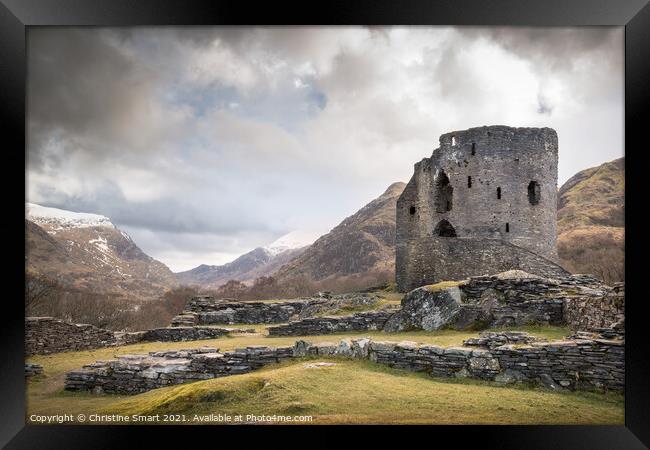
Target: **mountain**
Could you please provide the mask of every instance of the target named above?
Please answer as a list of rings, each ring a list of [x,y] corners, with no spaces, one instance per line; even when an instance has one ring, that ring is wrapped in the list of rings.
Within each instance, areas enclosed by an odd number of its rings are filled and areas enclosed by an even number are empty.
[[[259,247],[241,256],[229,263],[222,265],[207,265],[203,264],[193,269],[175,274],[178,282],[184,285],[194,285],[206,288],[216,288],[231,280],[237,280],[243,282],[249,282],[259,277],[272,275],[279,268],[300,254],[305,248],[304,246],[296,248],[270,246],[268,247]]]
[[[106,293],[130,298],[145,299],[157,297],[177,284],[174,275],[167,266],[145,254],[126,233],[118,229],[107,217],[95,214],[79,213],[27,203],[26,208],[26,272],[57,280],[64,287],[79,290]]]
[[[576,273],[591,273],[609,282],[624,281],[624,240],[625,236],[624,223],[625,200],[624,196],[625,180],[625,170],[624,157],[581,171],[569,179],[558,191],[558,252],[561,263],[567,270]]]
[[[366,205],[353,215],[347,218],[329,232],[318,239],[298,256],[285,265],[273,275],[279,286],[314,284],[321,288],[336,291],[364,288],[370,285],[394,281],[395,240],[396,236],[396,205],[397,199],[405,187],[405,183],[397,182],[390,185],[383,194]]]

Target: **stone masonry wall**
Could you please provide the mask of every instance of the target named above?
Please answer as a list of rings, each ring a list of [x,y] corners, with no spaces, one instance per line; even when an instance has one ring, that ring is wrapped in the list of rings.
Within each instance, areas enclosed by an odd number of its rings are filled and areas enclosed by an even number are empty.
[[[479,254],[475,252],[459,252],[456,265],[440,264],[437,257],[411,262],[409,269],[402,266],[421,253],[417,245],[431,246],[430,238],[443,241],[452,237],[497,240],[512,244],[550,261],[557,261],[556,242],[556,216],[558,141],[556,132],[549,128],[515,128],[503,126],[486,126],[448,133],[440,136],[438,148],[430,156],[415,164],[413,175],[397,202],[396,227],[397,252],[396,271],[402,278],[413,279],[415,284],[400,282],[398,274],[398,289],[403,292],[425,284],[512,269],[531,269],[523,266],[486,266],[477,271],[469,273],[463,268],[472,267]],[[490,250],[497,253],[489,258],[499,263],[499,252],[503,250],[506,263],[513,258],[507,246],[492,246]],[[444,273],[429,273],[429,269],[444,267]],[[435,248],[440,252],[445,252],[447,248],[443,242]],[[478,245],[472,250],[482,250]],[[451,246],[463,245],[455,242]],[[424,274],[426,281],[420,280]]]
[[[381,330],[388,319],[396,311],[392,310],[383,310],[381,311],[372,311],[356,313],[349,316],[308,318],[296,321],[289,322],[288,324],[268,328],[269,336],[302,336],[328,334],[335,333],[374,330]]]
[[[50,317],[26,317],[25,349],[27,355],[38,354],[45,354],[101,348],[122,345],[128,345],[141,342],[156,341],[164,342],[201,340],[218,338],[228,334],[255,331],[243,329],[210,327],[206,326],[188,327],[160,328],[136,332],[115,332],[86,324],[74,324]]]
[[[474,276],[481,276],[511,270],[520,270],[549,278],[563,277],[570,274],[556,264],[529,251],[498,239],[449,237],[444,239],[431,236],[398,242],[397,246],[396,277],[397,289],[401,292],[406,292],[424,285],[445,281],[461,280]]]
[[[603,328],[611,327],[617,323],[622,325],[617,328],[624,328],[624,319],[625,309],[624,288],[624,284],[618,284],[612,288],[603,296],[576,296],[569,299],[564,303],[564,315],[566,323],[573,329],[587,331]]]
[[[217,349],[200,349],[150,353],[146,355],[125,355],[109,361],[98,361],[66,374],[65,389],[71,391],[84,391],[126,394],[135,394],[159,387],[224,376],[246,373],[268,364],[294,358],[313,356],[329,357],[338,356],[367,359],[401,369],[426,372],[436,377],[469,377],[505,383],[523,382],[540,383],[552,389],[624,390],[624,340],[604,339],[597,336],[552,342],[534,342],[523,345],[512,344],[498,345],[511,338],[500,336],[484,336],[481,342],[471,342],[487,348],[457,347],[446,348],[409,342],[386,342],[367,339],[343,339],[338,344],[323,342],[316,344],[298,340],[293,347],[279,347],[251,346],[231,352],[219,353]],[[515,342],[526,341],[520,335],[513,338]]]
[[[270,348],[263,346],[250,346],[230,352],[219,353],[218,349],[210,348],[161,352],[152,352],[147,355],[123,355],[114,360],[98,362],[84,366],[82,369],[66,374],[65,389],[69,391],[91,391],[95,393],[136,394],[160,387],[225,376],[246,373],[268,364],[278,362],[293,357],[293,347]]]
[[[26,355],[39,354],[46,354],[69,351],[74,351],[98,348],[116,345],[117,341],[113,332],[87,324],[74,324],[50,317],[27,317],[25,325],[25,351]]]
[[[288,322],[293,317],[299,314],[304,308],[326,302],[326,299],[314,299],[284,302],[250,302],[228,301],[202,296],[192,298],[181,314],[172,320],[172,326],[185,326],[219,324],[234,324],[238,323],[251,324],[263,324]]]

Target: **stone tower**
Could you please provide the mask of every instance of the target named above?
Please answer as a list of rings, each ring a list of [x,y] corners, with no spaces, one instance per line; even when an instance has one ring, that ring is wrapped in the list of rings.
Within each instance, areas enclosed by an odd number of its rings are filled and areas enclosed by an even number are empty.
[[[425,284],[517,269],[548,276],[567,274],[557,265],[556,238],[556,207],[558,152],[557,132],[549,128],[514,128],[503,126],[486,126],[444,134],[439,138],[440,145],[431,156],[415,164],[414,174],[397,202],[396,278],[398,290],[406,291]]]

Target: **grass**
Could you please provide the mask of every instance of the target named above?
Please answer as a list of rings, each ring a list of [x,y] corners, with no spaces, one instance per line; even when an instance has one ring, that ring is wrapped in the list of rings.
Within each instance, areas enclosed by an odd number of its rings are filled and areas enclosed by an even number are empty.
[[[97,360],[110,359],[118,355],[144,353],[151,351],[211,346],[225,351],[250,345],[289,346],[300,338],[313,342],[336,342],[345,337],[369,337],[376,340],[406,340],[443,346],[456,346],[478,333],[448,330],[396,333],[370,332],[298,337],[270,337],[266,335],[266,326],[244,325],[256,329],[257,334],[189,342],[151,342],[118,347],[29,357],[27,361],[43,365],[44,375],[29,379],[27,389],[27,414],[88,414],[119,409],[130,411],[136,408],[153,411],[162,408],[181,411],[191,410],[232,413],[251,410],[250,414],[305,410],[321,423],[622,423],[623,407],[622,396],[580,393],[555,393],[528,389],[499,387],[489,383],[436,379],[423,375],[396,370],[363,361],[335,360],[337,366],[306,370],[302,362],[271,366],[258,372],[157,390],[135,396],[99,395],[65,392],[63,388],[65,373]],[[516,328],[550,340],[560,339],[570,333],[567,328],[539,326]],[[196,401],[204,394],[215,401]]]
[[[156,390],[126,399],[120,399],[100,411],[106,414],[140,415],[185,414],[188,421],[192,421],[194,415],[224,414],[229,416],[266,415],[312,416],[313,423],[328,424],[366,423],[381,424],[623,424],[623,399],[622,395],[583,393],[557,393],[537,389],[505,387],[473,380],[433,379],[424,374],[393,369],[366,361],[321,358],[317,361],[331,361],[334,366],[307,369],[305,361],[287,363],[266,368],[254,373],[211,380]]]
[[[461,284],[462,281],[443,281],[438,283],[424,286],[423,287],[430,292],[435,292],[443,290],[451,287],[455,287]]]

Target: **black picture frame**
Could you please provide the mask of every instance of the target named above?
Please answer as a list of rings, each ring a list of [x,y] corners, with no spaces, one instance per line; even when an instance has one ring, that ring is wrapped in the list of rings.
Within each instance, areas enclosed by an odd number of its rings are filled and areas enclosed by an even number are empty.
[[[9,448],[98,448],[147,447],[156,441],[167,443],[178,436],[190,445],[199,445],[197,435],[216,445],[226,445],[226,438],[233,438],[232,445],[252,445],[253,439],[281,429],[280,443],[297,442],[303,447],[324,442],[311,436],[314,432],[334,443],[345,440],[339,433],[342,428],[364,437],[383,438],[391,434],[406,445],[442,443],[449,437],[449,443],[474,441],[483,448],[600,448],[623,449],[644,448],[650,444],[650,417],[648,405],[650,398],[650,361],[645,331],[647,319],[643,312],[643,258],[645,246],[641,244],[644,234],[633,213],[644,209],[643,180],[645,169],[641,159],[647,150],[648,98],[650,90],[650,7],[647,0],[440,0],[436,1],[340,0],[317,3],[286,1],[281,3],[222,0],[0,0],[0,123],[4,125],[3,162],[6,170],[2,179],[5,215],[0,223],[6,250],[4,315],[0,331],[4,352],[0,360],[0,407],[3,413],[0,419],[0,444]],[[25,250],[18,236],[24,235],[24,226],[19,217],[24,214],[24,198],[20,198],[19,185],[25,186],[25,132],[26,28],[37,26],[222,25],[226,24],[308,25],[414,25],[625,26],[625,87],[626,243],[626,298],[626,381],[624,426],[510,426],[408,427],[397,429],[390,427],[173,427],[45,426],[25,425],[24,314],[22,303],[24,273],[18,262]]]

